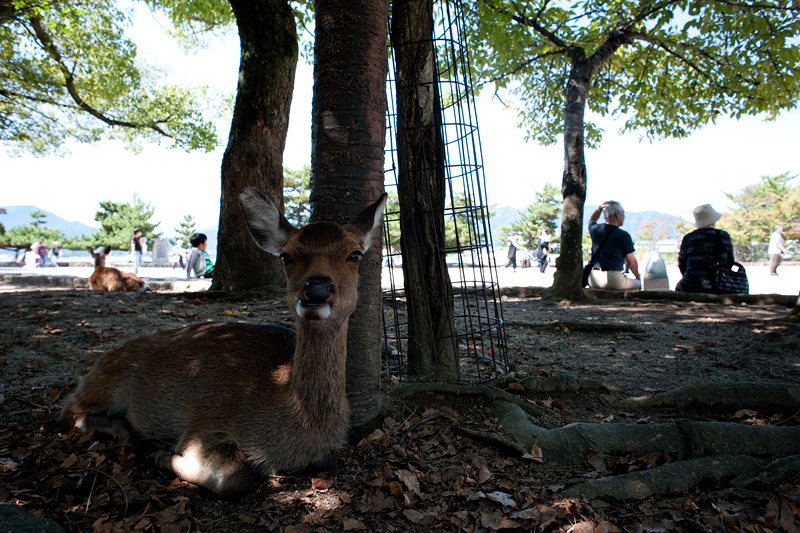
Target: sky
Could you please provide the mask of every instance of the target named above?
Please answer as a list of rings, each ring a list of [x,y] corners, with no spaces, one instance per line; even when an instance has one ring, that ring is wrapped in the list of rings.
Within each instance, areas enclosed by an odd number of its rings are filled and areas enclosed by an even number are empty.
[[[693,207],[710,202],[719,212],[733,207],[724,194],[739,192],[748,185],[758,183],[761,175],[800,174],[800,110],[794,110],[769,123],[752,116],[737,120],[725,118],[694,132],[688,139],[650,142],[637,134],[617,135],[620,124],[609,121],[597,121],[606,132],[599,150],[586,150],[587,180],[587,205],[597,205],[608,199],[618,200],[628,212],[653,210],[690,219]],[[69,220],[97,226],[93,219],[101,201],[132,202],[135,193],[155,208],[154,222],[162,222],[156,229],[169,238],[186,213],[194,216],[198,230],[216,226],[219,214],[220,170],[229,124],[219,124],[222,146],[210,153],[190,153],[155,145],[146,145],[142,153],[134,154],[117,142],[103,142],[93,145],[70,144],[68,156],[10,157],[0,145],[0,206],[34,205]],[[564,165],[563,144],[546,147],[524,141],[525,133],[516,127],[517,115],[486,91],[476,101],[488,200],[489,204],[525,209],[548,182],[560,187]],[[149,13],[138,13],[130,34],[139,47],[139,56],[147,62],[169,65],[172,81],[206,84],[231,93],[235,92],[239,57],[238,36],[216,40],[204,51],[187,55],[164,35],[164,26]],[[296,170],[310,164],[313,68],[299,61],[283,165]]]

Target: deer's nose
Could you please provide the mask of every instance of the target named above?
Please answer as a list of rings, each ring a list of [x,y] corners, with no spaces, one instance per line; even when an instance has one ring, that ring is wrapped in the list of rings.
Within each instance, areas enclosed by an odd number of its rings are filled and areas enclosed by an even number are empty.
[[[314,304],[318,304],[325,303],[333,294],[334,284],[333,280],[327,277],[318,277],[314,278],[310,278],[305,282],[304,294],[308,302]]]

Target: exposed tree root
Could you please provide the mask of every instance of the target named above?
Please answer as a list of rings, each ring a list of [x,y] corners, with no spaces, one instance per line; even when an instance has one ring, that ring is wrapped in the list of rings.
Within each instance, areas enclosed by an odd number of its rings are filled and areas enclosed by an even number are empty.
[[[459,426],[456,430],[472,438],[489,442],[512,453],[567,466],[583,466],[589,454],[642,456],[648,454],[684,459],[646,470],[589,481],[570,488],[564,494],[592,499],[642,500],[655,496],[684,492],[705,481],[729,481],[731,486],[741,489],[769,490],[782,483],[793,483],[800,475],[800,427],[760,426],[721,422],[697,422],[682,418],[670,423],[648,424],[625,424],[575,423],[551,429],[538,426],[531,419],[552,417],[552,413],[496,386],[476,386],[424,383],[403,386],[390,395],[398,400],[425,394],[476,397],[493,412],[502,431],[483,431]],[[739,383],[735,384],[692,386],[648,397],[620,400],[614,406],[629,410],[666,409],[681,411],[692,409],[747,408],[758,409],[776,407],[795,412],[800,411],[800,387],[788,385]],[[544,380],[529,377],[517,384],[516,391],[535,394],[569,393],[592,390],[605,394],[622,394],[621,389],[596,382],[578,379],[568,374],[560,374]],[[515,381],[508,379],[499,381],[500,386],[511,385]],[[768,463],[768,457],[783,457]]]
[[[734,383],[730,384],[715,384],[687,386],[663,393],[650,396],[622,400],[617,404],[622,409],[648,409],[667,408],[681,410],[686,410],[692,408],[743,408],[760,409],[768,407],[775,407],[795,411],[800,410],[800,386],[777,384]]]
[[[588,481],[574,486],[565,491],[565,495],[573,497],[582,496],[588,499],[643,500],[655,496],[687,491],[704,481],[719,481],[732,478],[741,472],[757,471],[766,461],[747,456],[735,455],[725,455],[721,456],[712,456],[666,464],[656,468]]]
[[[582,465],[589,451],[605,454],[617,452],[638,454],[657,453],[693,457],[700,457],[708,455],[742,455],[749,454],[773,456],[786,456],[800,453],[800,427],[748,426],[730,423],[695,422],[680,420],[670,424],[638,424],[634,425],[575,423],[561,428],[545,429],[534,425],[517,405],[509,402],[496,402],[493,407],[499,423],[524,449],[531,450],[536,444],[541,450],[543,459],[569,465]]]
[[[401,400],[411,397],[428,394],[459,396],[467,396],[480,397],[486,403],[500,401],[512,403],[524,412],[537,417],[546,415],[547,411],[543,408],[519,398],[497,387],[489,385],[466,385],[439,383],[415,383],[402,386],[390,392],[388,397],[392,400]]]
[[[772,294],[728,294],[722,295],[703,293],[689,293],[670,291],[619,291],[590,289],[585,291],[589,298],[606,299],[615,299],[660,300],[686,302],[719,303],[730,304],[745,304],[762,306],[775,305],[791,307],[795,305],[797,297],[788,295]]]
[[[558,321],[543,323],[533,323],[517,321],[507,321],[503,324],[510,327],[517,327],[537,329],[545,329],[562,328],[577,332],[586,332],[602,334],[633,333],[645,333],[645,329],[632,325],[608,323],[582,322],[564,321],[558,320]]]
[[[546,379],[542,379],[531,376],[524,379],[520,382],[528,393],[578,392],[581,391],[601,391],[614,394],[621,394],[625,392],[622,388],[612,385],[592,380],[580,379],[571,374],[564,373],[554,375]]]
[[[800,477],[800,456],[793,456],[776,459],[759,470],[752,472],[746,472],[739,475],[732,480],[732,485],[736,487],[760,489],[779,485],[779,484],[796,482]]]

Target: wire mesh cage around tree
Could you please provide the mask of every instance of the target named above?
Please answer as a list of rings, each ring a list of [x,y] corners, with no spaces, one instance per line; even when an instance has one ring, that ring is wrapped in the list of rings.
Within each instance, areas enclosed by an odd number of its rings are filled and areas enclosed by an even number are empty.
[[[392,4],[391,45],[387,84],[386,186],[391,198],[384,220],[385,255],[383,313],[384,339],[383,352],[384,378],[391,381],[407,380],[481,382],[496,378],[508,370],[507,351],[486,192],[478,125],[466,47],[462,40],[462,14],[459,3],[409,0]]]

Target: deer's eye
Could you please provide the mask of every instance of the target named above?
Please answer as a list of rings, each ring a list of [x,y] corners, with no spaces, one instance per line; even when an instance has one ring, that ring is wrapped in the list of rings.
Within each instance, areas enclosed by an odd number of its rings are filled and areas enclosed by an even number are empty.
[[[347,261],[350,262],[356,262],[356,263],[360,262],[363,256],[363,253],[359,251],[353,251],[348,257]]]
[[[294,264],[294,259],[287,253],[281,253],[279,257],[283,262],[285,266],[291,265]]]

